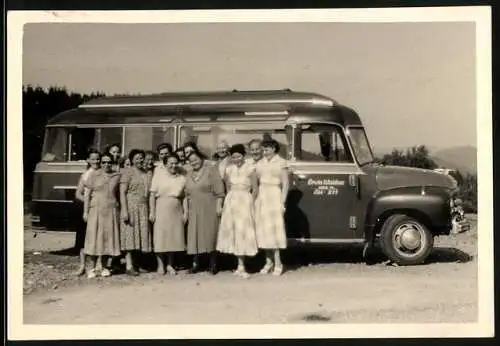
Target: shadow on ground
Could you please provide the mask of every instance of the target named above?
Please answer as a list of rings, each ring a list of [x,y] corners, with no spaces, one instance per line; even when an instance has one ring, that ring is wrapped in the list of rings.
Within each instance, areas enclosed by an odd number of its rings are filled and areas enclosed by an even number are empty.
[[[380,250],[376,248],[371,251],[367,259],[363,258],[363,247],[358,245],[344,246],[335,245],[335,246],[302,247],[290,248],[282,252],[282,258],[288,270],[295,270],[312,265],[330,264],[334,263],[355,264],[365,264],[372,265],[384,263],[387,259]],[[431,254],[425,264],[440,263],[465,263],[471,261],[474,257],[467,253],[456,248],[448,247],[436,247]],[[43,256],[43,262],[49,261],[49,264],[55,265],[61,261],[69,261],[74,263],[80,251],[71,248],[46,253],[50,256]],[[136,254],[136,262],[143,268],[149,271],[156,271],[156,259],[154,254]],[[236,269],[236,260],[233,256],[222,254],[218,254],[218,269],[223,271]],[[246,259],[249,272],[257,272],[264,265],[265,259],[263,252],[259,252],[255,257]],[[175,257],[176,266],[180,269],[189,269],[191,262],[191,257],[179,252]],[[208,267],[208,258],[201,257],[201,262],[202,266]],[[117,270],[121,272],[119,261],[114,261],[118,263]]]
[[[448,247],[439,247],[434,249],[434,250],[427,259],[427,263],[466,263],[472,261],[475,257],[463,251],[456,248]]]

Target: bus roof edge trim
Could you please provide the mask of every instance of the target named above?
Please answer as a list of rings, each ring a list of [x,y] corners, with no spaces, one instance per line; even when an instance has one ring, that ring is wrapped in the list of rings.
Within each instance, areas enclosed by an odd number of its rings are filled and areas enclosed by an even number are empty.
[[[137,103],[111,104],[82,104],[77,107],[85,109],[96,108],[121,108],[167,106],[176,106],[180,107],[185,106],[198,106],[221,105],[230,105],[263,104],[280,104],[284,103],[297,104],[310,104],[330,107],[334,106],[334,100],[329,100],[321,99],[313,97],[314,98],[301,100],[293,99],[271,100],[238,100],[230,101],[232,100],[224,101],[196,101],[174,102],[159,102]]]

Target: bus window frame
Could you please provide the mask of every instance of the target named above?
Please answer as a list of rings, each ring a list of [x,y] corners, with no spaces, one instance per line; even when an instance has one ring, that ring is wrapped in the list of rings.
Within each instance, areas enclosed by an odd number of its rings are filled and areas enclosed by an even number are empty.
[[[72,154],[72,131],[79,128],[91,128],[95,130],[105,128],[122,128],[121,144],[122,151],[121,155],[125,155],[125,147],[124,147],[126,136],[126,128],[129,127],[162,127],[160,128],[168,127],[173,129],[173,139],[172,143],[178,143],[178,130],[179,124],[172,123],[168,122],[160,122],[158,123],[145,123],[123,124],[75,124],[58,126],[56,125],[46,126],[45,130],[52,128],[62,128],[67,130],[71,130],[67,133],[66,147],[64,151],[66,156],[65,160],[57,163],[63,164],[66,163],[77,163],[82,161],[80,160],[71,160]],[[45,144],[45,138],[44,141]]]
[[[176,138],[176,149],[182,146],[181,140],[182,130],[183,127],[210,126],[237,126],[238,124],[255,125],[257,126],[265,124],[276,129],[282,129],[285,135],[287,140],[290,138],[291,139],[290,143],[287,143],[288,147],[286,160],[294,160],[294,125],[286,122],[285,123],[274,120],[270,121],[229,121],[223,120],[225,121],[196,122],[188,123],[184,123],[178,124],[178,134]],[[290,137],[287,131],[290,131]]]
[[[358,161],[355,155],[352,147],[346,132],[346,128],[340,124],[335,122],[321,121],[302,121],[295,123],[294,129],[294,135],[293,137],[295,141],[293,150],[294,156],[294,162],[301,164],[308,165],[340,165],[344,166],[349,165],[353,165],[359,167]],[[304,160],[300,159],[301,155],[300,151],[302,150],[302,140],[301,136],[302,132],[300,127],[304,125],[321,126],[334,126],[338,128],[340,133],[343,137],[341,140],[345,149],[349,151],[350,157],[352,158],[352,162],[335,162],[327,161],[321,162]]]

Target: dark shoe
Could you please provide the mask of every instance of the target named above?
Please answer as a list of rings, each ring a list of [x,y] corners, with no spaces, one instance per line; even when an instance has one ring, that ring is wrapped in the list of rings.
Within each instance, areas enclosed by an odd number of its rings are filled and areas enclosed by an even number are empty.
[[[195,274],[200,272],[201,270],[200,271],[199,266],[196,265],[196,266],[191,267],[188,271],[189,274]]]
[[[134,269],[128,269],[130,270],[126,270],[126,274],[132,276],[139,276],[139,272],[138,272]]]
[[[212,275],[216,275],[218,273],[218,269],[216,265],[211,265],[209,269],[209,273]]]

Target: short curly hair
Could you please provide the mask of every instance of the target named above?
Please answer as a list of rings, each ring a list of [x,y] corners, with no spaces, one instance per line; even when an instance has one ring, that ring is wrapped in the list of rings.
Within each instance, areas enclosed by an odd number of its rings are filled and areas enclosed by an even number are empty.
[[[133,159],[137,154],[141,154],[143,157],[144,159],[145,155],[145,151],[141,149],[133,149],[129,152],[128,159],[129,159],[132,166],[133,166]]]
[[[277,153],[280,151],[280,145],[276,140],[272,139],[265,139],[267,140],[263,140],[261,145],[262,145],[263,148],[273,148],[274,152]]]

